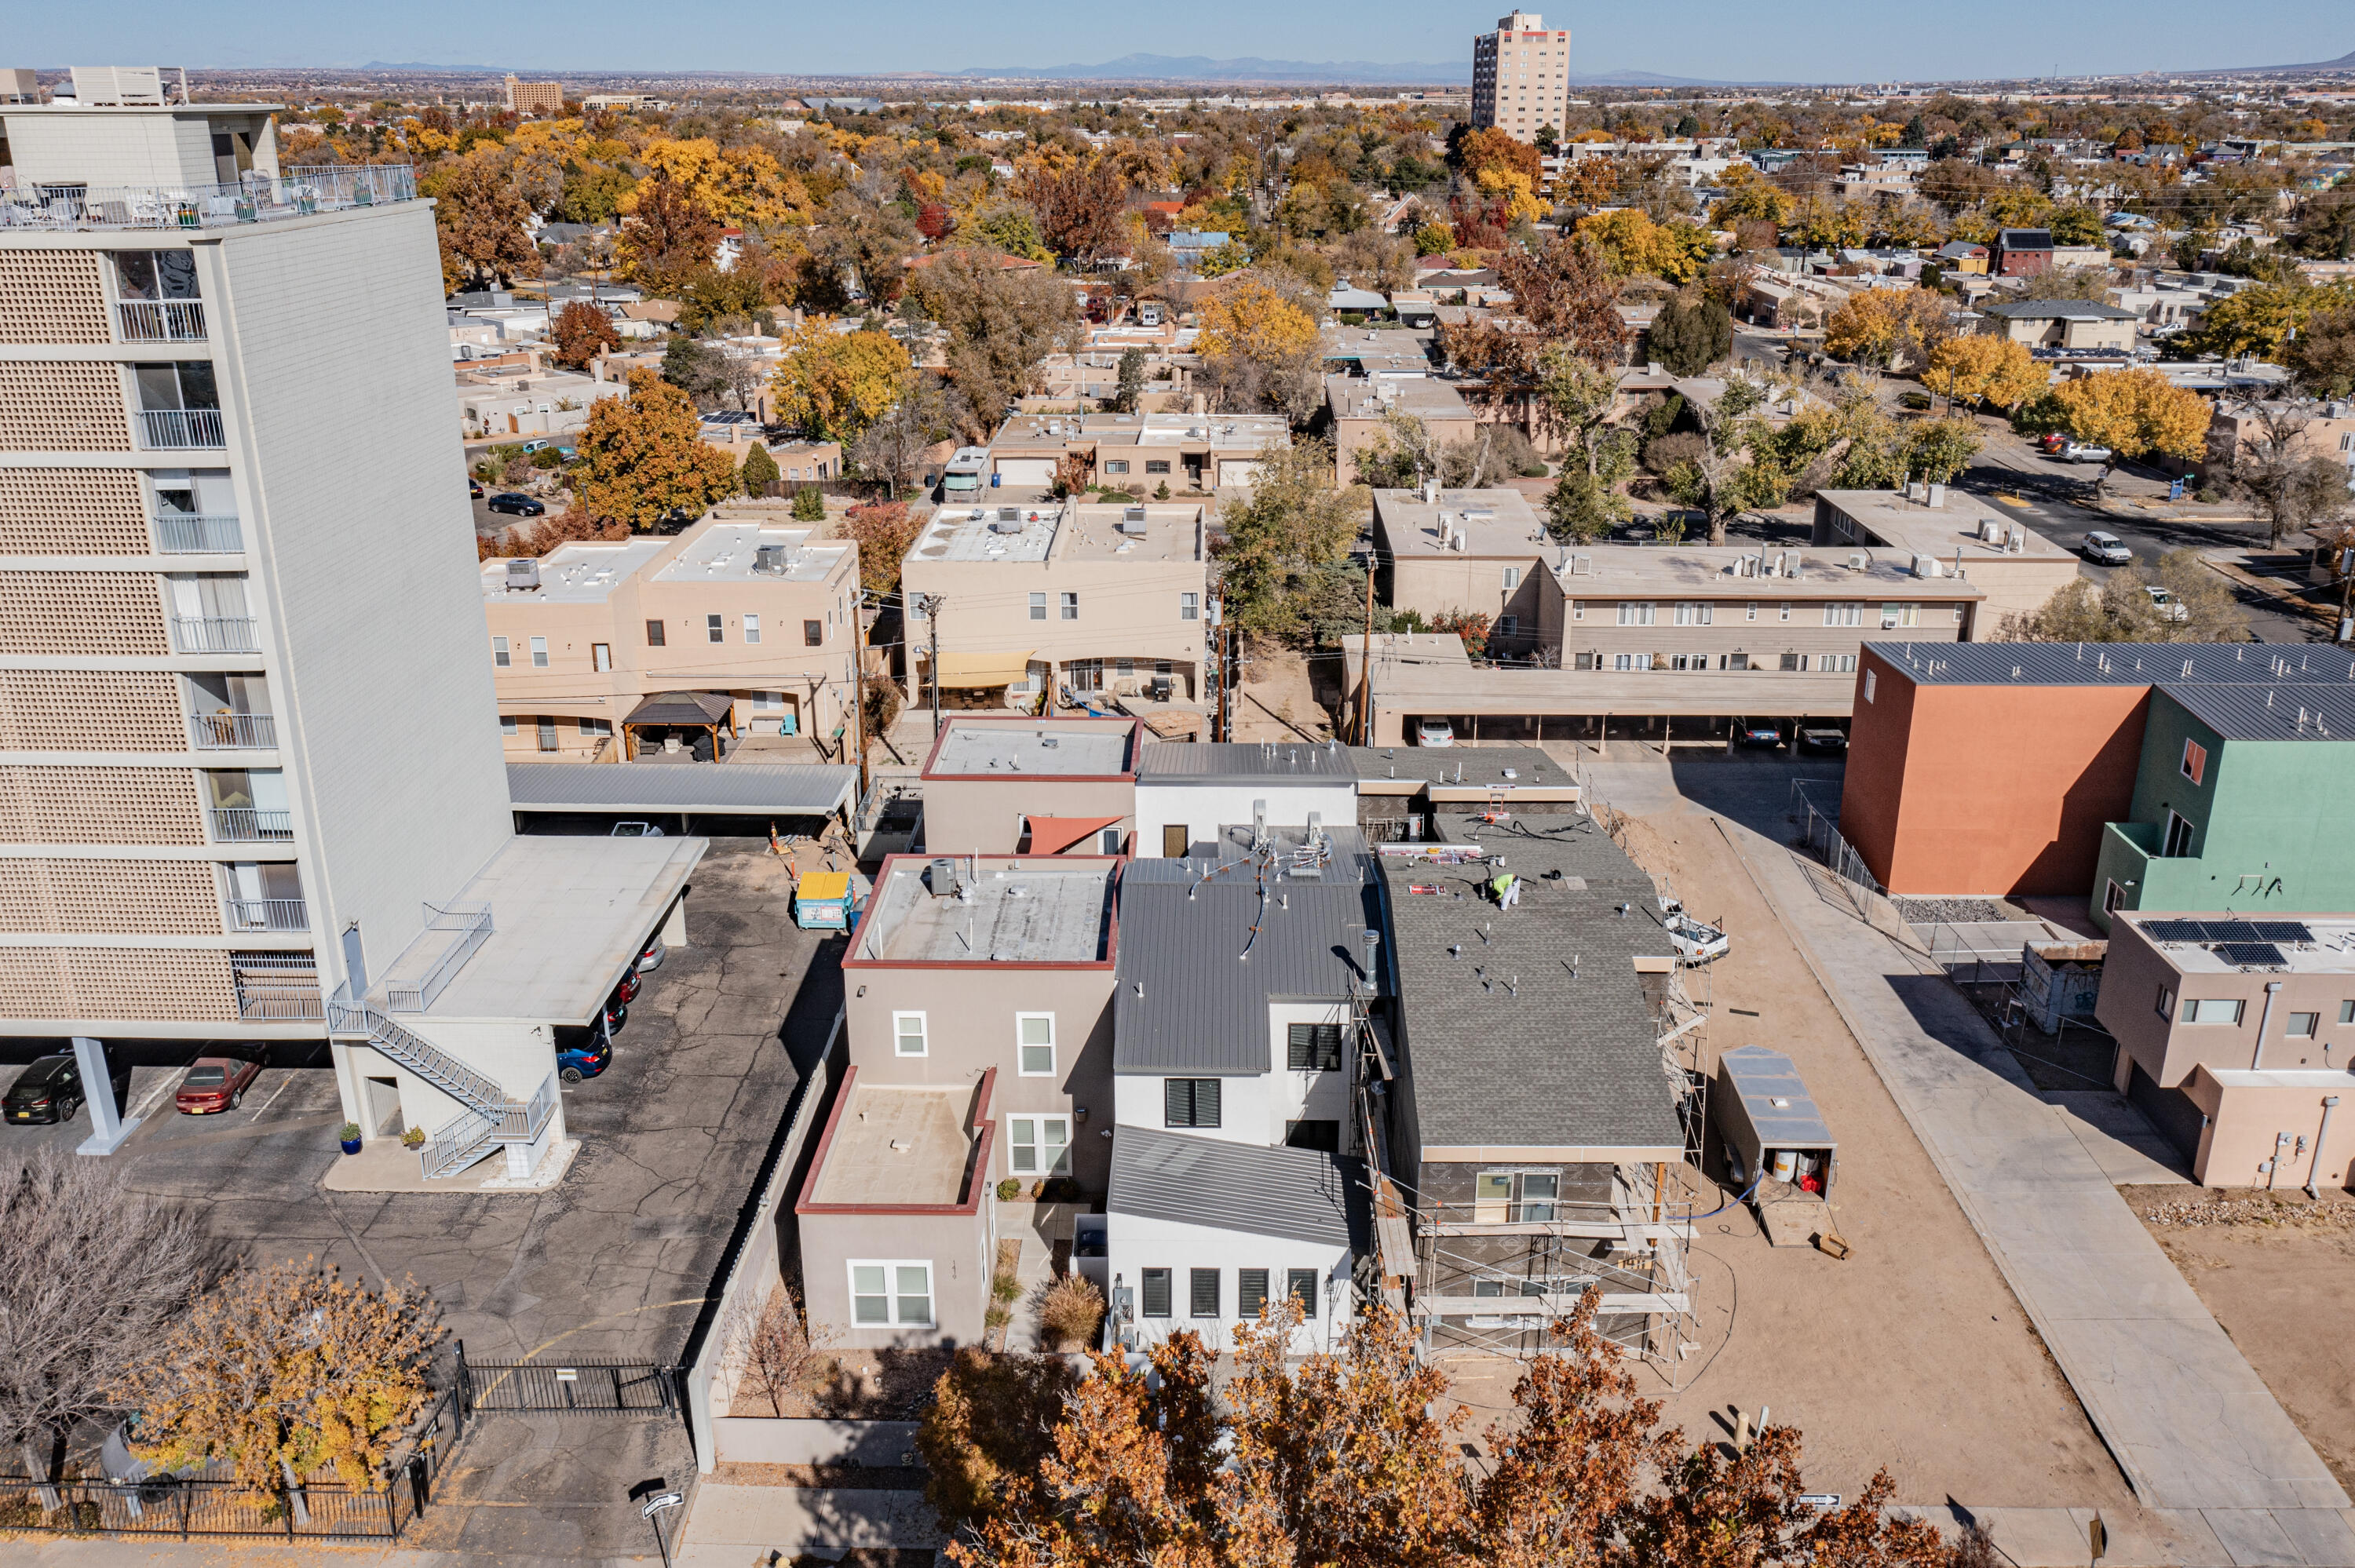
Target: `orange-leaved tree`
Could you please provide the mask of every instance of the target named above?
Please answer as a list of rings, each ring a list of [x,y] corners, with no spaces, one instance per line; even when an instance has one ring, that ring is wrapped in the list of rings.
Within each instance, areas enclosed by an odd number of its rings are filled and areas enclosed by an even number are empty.
[[[585,367],[598,355],[617,349],[621,340],[610,316],[602,308],[587,301],[576,300],[566,304],[552,326],[557,363],[577,369]]]
[[[2099,372],[2062,383],[2051,396],[2070,434],[2079,441],[2107,449],[2115,456],[2105,463],[2095,484],[2098,493],[2117,460],[2137,460],[2158,453],[2190,460],[2201,456],[2213,407],[2196,392],[2175,385],[2159,370],[2138,368]]]
[[[675,513],[692,517],[735,491],[738,472],[727,452],[700,440],[698,415],[685,393],[652,370],[632,370],[627,397],[599,399],[577,441],[582,473],[577,487],[579,506],[593,518],[623,523],[644,532]]]

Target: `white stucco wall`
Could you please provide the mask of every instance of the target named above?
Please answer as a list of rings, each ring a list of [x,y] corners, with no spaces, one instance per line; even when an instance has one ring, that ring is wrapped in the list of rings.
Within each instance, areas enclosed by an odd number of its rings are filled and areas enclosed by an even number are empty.
[[[1293,1022],[1347,1024],[1346,1003],[1276,1003],[1269,1004],[1272,1071],[1265,1074],[1222,1076],[1220,1127],[1178,1128],[1191,1135],[1260,1147],[1284,1147],[1290,1121],[1309,1118],[1341,1121],[1346,1150],[1348,1069],[1295,1071],[1287,1066],[1287,1025]],[[1140,1075],[1121,1073],[1114,1080],[1115,1122],[1121,1125],[1166,1128],[1166,1085],[1168,1078],[1212,1075],[1198,1074]]]
[[[1179,1223],[1113,1212],[1106,1216],[1108,1264],[1120,1287],[1135,1290],[1139,1314],[1131,1325],[1142,1344],[1156,1343],[1178,1330],[1194,1330],[1213,1350],[1232,1351],[1238,1303],[1238,1269],[1268,1268],[1271,1303],[1281,1298],[1289,1268],[1314,1268],[1318,1274],[1316,1315],[1295,1332],[1291,1349],[1295,1355],[1333,1348],[1347,1325],[1350,1261],[1348,1247]],[[1188,1315],[1190,1269],[1216,1268],[1220,1274],[1220,1318],[1197,1319]],[[1149,1319],[1142,1316],[1141,1272],[1147,1267],[1172,1269],[1171,1317]]]
[[[1255,801],[1264,801],[1269,827],[1305,828],[1309,812],[1318,812],[1324,826],[1348,825],[1356,823],[1356,788],[1353,780],[1321,780],[1285,785],[1251,784],[1155,784],[1140,779],[1135,790],[1137,841],[1135,853],[1142,857],[1160,857],[1163,853],[1163,830],[1172,822],[1188,826],[1189,843],[1209,841],[1220,826],[1252,823]]]

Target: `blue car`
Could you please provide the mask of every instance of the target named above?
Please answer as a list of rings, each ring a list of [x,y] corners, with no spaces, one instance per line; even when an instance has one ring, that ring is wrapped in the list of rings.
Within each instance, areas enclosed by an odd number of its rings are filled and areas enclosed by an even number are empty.
[[[602,1075],[610,1065],[614,1056],[610,1040],[591,1034],[584,1041],[559,1048],[558,1054],[559,1076],[564,1084],[575,1084]]]

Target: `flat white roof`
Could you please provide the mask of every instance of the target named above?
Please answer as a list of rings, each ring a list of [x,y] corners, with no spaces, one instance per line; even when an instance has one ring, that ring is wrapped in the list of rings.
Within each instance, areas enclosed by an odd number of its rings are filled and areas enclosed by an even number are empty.
[[[809,545],[810,530],[772,527],[754,522],[715,521],[688,535],[676,556],[654,574],[653,580],[664,582],[701,581],[824,581],[848,552],[847,545]],[[786,568],[783,573],[754,572],[759,546],[784,546]]]
[[[635,537],[616,543],[581,542],[567,543],[539,560],[540,586],[537,590],[507,588],[506,582],[507,557],[495,557],[485,562],[481,570],[482,591],[485,601],[547,603],[597,603],[608,600],[614,586],[652,561],[671,541],[650,537]]]
[[[954,1205],[961,1202],[972,1140],[964,1124],[975,1092],[970,1085],[949,1087],[881,1085],[858,1082],[837,1121],[823,1165],[809,1193],[809,1202],[831,1205]]]
[[[1056,557],[1164,562],[1200,560],[1205,508],[1199,504],[1143,503],[1131,506],[1109,504],[1081,504],[1072,509],[1070,522],[1062,528],[1055,548]],[[1141,532],[1123,532],[1123,518],[1140,511],[1144,516]]]
[[[972,857],[953,857],[960,893],[936,897],[929,882],[931,862],[911,857],[893,860],[872,902],[873,914],[860,933],[856,957],[868,960],[964,963],[1087,963],[1107,959],[1114,861],[1041,856],[1008,859],[984,856],[975,879]]]
[[[1037,777],[1104,777],[1127,772],[1134,724],[1124,721],[1053,719],[979,722],[950,720],[924,776],[1004,774]]]
[[[1059,503],[1048,502],[1024,505],[942,506],[911,548],[909,559],[1039,563],[1045,560],[1053,542],[1060,514]],[[1017,532],[997,532],[996,528],[1009,512],[1013,517],[1003,525],[1017,526]]]
[[[2042,536],[2019,514],[1989,505],[1953,487],[1944,489],[1942,505],[1934,508],[1892,491],[1819,491],[1820,498],[1893,547],[1952,559],[1959,548],[1966,567],[1973,558],[2073,559],[2073,552]],[[2001,523],[2006,533],[2016,527],[2025,535],[2025,550],[2015,555],[1979,537],[1980,524],[1988,518]]]
[[[1413,490],[1376,490],[1373,497],[1391,551],[1398,556],[1501,556],[1525,558],[1541,552],[1550,542],[1532,506],[1518,489],[1499,488],[1438,490],[1435,501],[1426,502]],[[1465,536],[1465,550],[1449,549],[1444,534],[1460,530]]]

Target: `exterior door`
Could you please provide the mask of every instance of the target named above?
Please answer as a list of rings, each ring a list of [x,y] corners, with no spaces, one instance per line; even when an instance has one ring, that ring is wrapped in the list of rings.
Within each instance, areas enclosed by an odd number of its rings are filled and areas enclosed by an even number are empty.
[[[1184,858],[1189,850],[1188,826],[1185,824],[1168,824],[1164,826],[1162,853],[1167,858]]]

